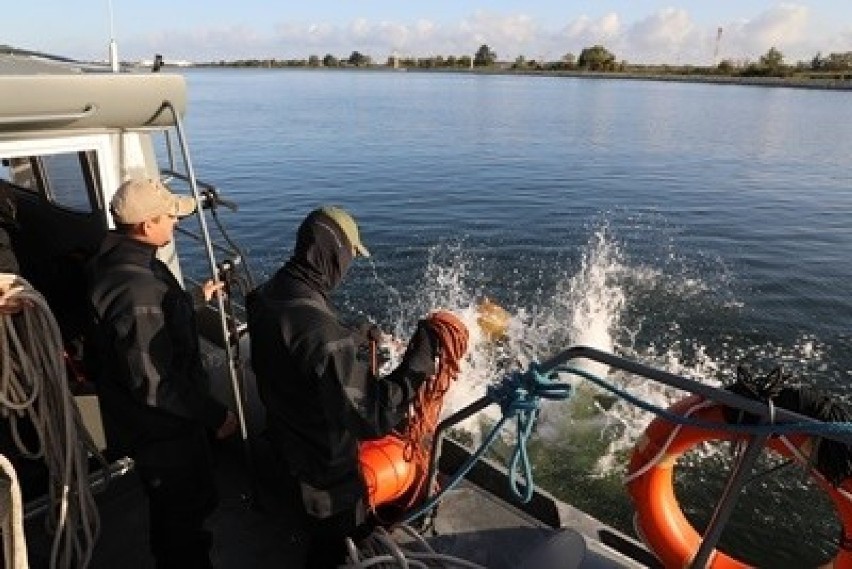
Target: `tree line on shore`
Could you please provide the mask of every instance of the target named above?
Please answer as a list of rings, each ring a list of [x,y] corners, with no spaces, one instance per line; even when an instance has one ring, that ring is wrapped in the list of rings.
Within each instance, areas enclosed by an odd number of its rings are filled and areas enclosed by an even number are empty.
[[[852,71],[852,52],[823,54],[818,52],[811,60],[788,64],[778,48],[772,47],[756,61],[735,61],[728,58],[709,66],[656,64],[631,64],[624,60],[619,60],[613,52],[601,45],[586,47],[577,55],[568,52],[556,61],[529,59],[522,55],[511,62],[498,61],[496,53],[484,43],[473,55],[416,57],[390,55],[384,63],[375,63],[372,57],[355,50],[347,57],[339,58],[329,53],[323,57],[312,55],[306,59],[251,59],[208,63],[202,65],[242,67],[385,67],[419,69],[456,69],[534,71],[556,72],[565,71],[619,73],[741,76],[746,77],[789,77],[806,75],[823,77],[834,75],[843,80]]]

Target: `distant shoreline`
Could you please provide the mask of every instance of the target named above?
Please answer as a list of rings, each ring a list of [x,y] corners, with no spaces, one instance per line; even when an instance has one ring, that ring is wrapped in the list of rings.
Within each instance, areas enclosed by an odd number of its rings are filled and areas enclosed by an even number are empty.
[[[275,67],[205,64],[194,64],[192,68],[254,69],[289,70],[371,71],[430,73],[538,76],[545,77],[562,77],[588,79],[629,80],[750,86],[765,87],[779,87],[820,90],[852,91],[852,75],[849,79],[797,77],[750,77],[723,75],[695,74],[668,74],[621,72],[617,71],[605,72],[566,70],[548,70],[484,68],[467,69],[463,68],[431,68],[403,67],[396,69],[385,66],[375,66],[363,67],[353,66],[337,67],[285,66]]]

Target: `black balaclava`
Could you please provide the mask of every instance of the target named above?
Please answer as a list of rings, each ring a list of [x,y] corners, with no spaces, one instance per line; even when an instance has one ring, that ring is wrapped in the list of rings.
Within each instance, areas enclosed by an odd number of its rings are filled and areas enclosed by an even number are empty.
[[[287,272],[303,281],[326,296],[338,286],[346,274],[353,261],[353,249],[344,233],[332,219],[319,210],[315,210],[303,221],[298,230],[296,243],[292,257],[285,265]]]

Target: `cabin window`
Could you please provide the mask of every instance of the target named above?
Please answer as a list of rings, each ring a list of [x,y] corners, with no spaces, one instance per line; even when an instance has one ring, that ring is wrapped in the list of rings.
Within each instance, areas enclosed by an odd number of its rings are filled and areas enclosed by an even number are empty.
[[[51,203],[65,210],[80,213],[90,213],[94,211],[96,204],[91,197],[98,195],[95,191],[96,178],[92,173],[97,171],[96,156],[95,151],[79,151],[4,159],[0,171],[0,178],[22,190],[40,194]]]

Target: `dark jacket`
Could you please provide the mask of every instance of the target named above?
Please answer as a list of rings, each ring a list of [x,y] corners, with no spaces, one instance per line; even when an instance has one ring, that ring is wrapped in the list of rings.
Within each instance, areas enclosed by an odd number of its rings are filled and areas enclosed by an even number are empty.
[[[4,227],[0,224],[0,273],[7,273],[20,274],[19,265],[13,249],[11,237]]]
[[[99,250],[89,264],[90,300],[95,313],[94,350],[86,360],[93,366],[110,451],[137,456],[148,447],[168,448],[167,442],[184,438],[201,426],[214,430],[225,421],[226,407],[209,396],[209,379],[201,361],[193,302],[164,263],[155,258],[156,248],[112,231],[104,238]],[[169,460],[168,456],[159,456],[150,460]]]
[[[422,382],[434,373],[435,350],[431,336],[424,325],[419,326],[399,367],[381,380],[371,376],[366,340],[361,333],[342,324],[329,300],[329,294],[340,282],[352,261],[352,253],[344,235],[330,219],[315,211],[300,227],[293,258],[266,283],[250,295],[248,306],[251,358],[260,394],[267,411],[268,434],[292,474],[300,483],[302,499],[307,512],[315,517],[324,518],[364,502],[366,492],[358,461],[358,440],[379,438],[390,432],[403,418],[409,402]]]

